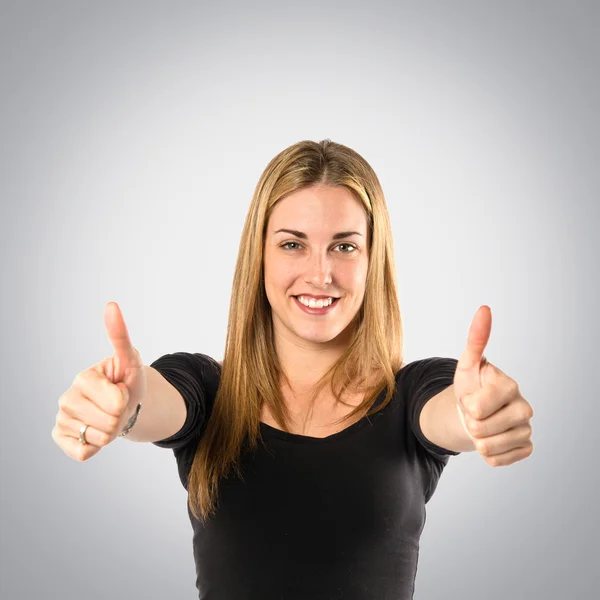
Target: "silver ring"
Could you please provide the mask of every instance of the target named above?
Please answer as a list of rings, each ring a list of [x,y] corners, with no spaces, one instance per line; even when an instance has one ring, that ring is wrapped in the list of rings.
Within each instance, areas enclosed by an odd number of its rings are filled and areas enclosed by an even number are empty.
[[[88,443],[85,437],[85,433],[88,427],[89,426],[85,424],[80,428],[79,433],[79,441],[84,445]]]

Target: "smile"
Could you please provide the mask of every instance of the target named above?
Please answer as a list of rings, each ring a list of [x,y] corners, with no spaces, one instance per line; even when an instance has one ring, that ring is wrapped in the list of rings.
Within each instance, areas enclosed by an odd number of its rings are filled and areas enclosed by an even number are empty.
[[[293,299],[296,305],[304,312],[308,314],[317,315],[323,315],[328,313],[338,304],[339,298],[334,299],[330,305],[320,308],[315,307],[313,308],[306,306],[298,300],[298,298],[294,296]]]

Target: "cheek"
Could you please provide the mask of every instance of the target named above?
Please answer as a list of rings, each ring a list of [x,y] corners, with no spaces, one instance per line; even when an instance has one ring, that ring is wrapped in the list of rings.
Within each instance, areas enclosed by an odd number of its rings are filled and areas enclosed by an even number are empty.
[[[279,291],[288,287],[293,283],[295,275],[292,267],[287,261],[279,260],[269,255],[265,256],[264,266],[265,286],[267,290]]]
[[[353,264],[341,265],[340,266],[339,274],[343,279],[345,285],[356,293],[359,293],[365,285],[368,265],[365,260]]]

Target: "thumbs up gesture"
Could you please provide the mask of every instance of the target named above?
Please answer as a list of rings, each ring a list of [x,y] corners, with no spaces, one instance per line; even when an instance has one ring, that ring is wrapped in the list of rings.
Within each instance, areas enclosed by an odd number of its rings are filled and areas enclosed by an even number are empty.
[[[465,430],[485,462],[492,467],[506,466],[529,457],[534,449],[531,440],[532,429],[529,421],[534,417],[533,409],[521,394],[517,382],[487,361],[483,354],[490,336],[492,319],[490,307],[483,305],[478,310],[473,320],[468,334],[467,345],[458,362],[453,382],[459,416]]]
[[[77,374],[72,385],[59,399],[59,410],[56,417],[56,424],[52,431],[52,438],[68,455],[79,461],[86,461],[118,437],[135,409],[145,396],[147,385],[145,369],[140,353],[133,346],[121,311],[117,303],[111,302],[105,305],[105,323],[106,331],[114,351],[113,355]]]

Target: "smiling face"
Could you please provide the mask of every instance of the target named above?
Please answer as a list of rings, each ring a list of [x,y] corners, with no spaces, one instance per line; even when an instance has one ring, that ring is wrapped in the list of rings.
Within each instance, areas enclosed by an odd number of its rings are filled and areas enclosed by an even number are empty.
[[[359,311],[364,297],[368,262],[367,218],[363,207],[345,187],[319,186],[294,192],[279,202],[273,210],[267,226],[264,250],[264,269],[266,294],[272,309],[275,337],[303,344],[324,344],[333,340],[342,341],[344,336],[336,340],[347,328]],[[323,308],[305,308],[296,297],[303,296],[305,300],[330,297],[337,298],[331,306]]]

